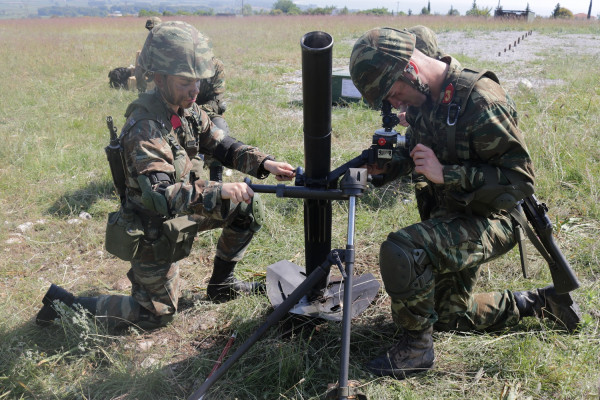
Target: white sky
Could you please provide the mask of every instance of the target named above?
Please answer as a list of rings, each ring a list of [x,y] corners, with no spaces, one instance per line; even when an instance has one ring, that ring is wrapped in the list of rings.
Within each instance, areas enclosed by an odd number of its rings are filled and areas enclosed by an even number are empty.
[[[339,8],[346,6],[350,9],[365,9],[378,8],[382,7],[394,12],[399,11],[407,12],[410,8],[414,14],[419,14],[423,7],[427,7],[428,0],[293,0],[296,5],[313,5],[321,7],[330,6],[335,6]],[[529,2],[530,9],[539,16],[546,17],[550,16],[557,3],[561,3],[561,7],[567,8],[575,14],[580,13],[587,13],[589,8],[590,0],[500,0],[500,4],[504,10],[524,10]],[[456,9],[463,15],[472,7],[473,0],[429,0],[432,13],[447,14],[451,6]],[[492,13],[498,5],[498,0],[476,0],[477,8],[491,8]],[[597,0],[592,5],[592,16],[597,16],[600,12],[600,2]]]

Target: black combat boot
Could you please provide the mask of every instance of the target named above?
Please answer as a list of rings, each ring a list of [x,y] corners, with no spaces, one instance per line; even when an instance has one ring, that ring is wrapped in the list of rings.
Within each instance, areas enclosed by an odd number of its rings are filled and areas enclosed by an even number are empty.
[[[235,278],[233,273],[236,263],[235,261],[225,261],[215,256],[213,272],[207,287],[207,294],[208,298],[214,301],[225,301],[230,300],[241,294],[247,294],[258,293],[264,290],[264,285],[256,282],[242,282]]]
[[[95,315],[97,299],[96,297],[77,297],[61,287],[52,283],[42,301],[43,305],[36,317],[36,323],[41,326],[46,326],[56,319],[60,317],[54,307],[54,302],[59,301],[68,306],[76,310],[76,305],[79,305],[93,315]]]
[[[432,333],[434,327],[430,327],[420,331],[406,331],[400,339],[399,342],[384,354],[370,361],[367,365],[367,369],[374,374],[378,376],[391,376],[397,379],[404,379],[406,376],[431,369],[434,363],[434,354]]]
[[[581,319],[581,313],[578,305],[573,299],[569,293],[561,294],[557,294],[553,285],[529,291],[513,292],[518,310],[521,318],[532,316],[549,319],[558,323],[564,327],[571,333],[576,330]]]

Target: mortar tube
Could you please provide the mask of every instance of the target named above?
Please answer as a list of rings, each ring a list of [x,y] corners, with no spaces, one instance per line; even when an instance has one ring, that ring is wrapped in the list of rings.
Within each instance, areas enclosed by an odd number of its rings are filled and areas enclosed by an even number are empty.
[[[303,119],[305,164],[305,186],[320,189],[327,189],[327,177],[330,171],[331,149],[332,68],[332,58],[333,38],[327,33],[319,31],[306,33],[301,39],[302,59]],[[307,275],[311,274],[327,257],[331,249],[332,211],[331,200],[325,200],[305,199],[304,205],[305,263]],[[316,298],[323,293],[327,285],[329,274],[328,274],[313,287],[309,300]]]

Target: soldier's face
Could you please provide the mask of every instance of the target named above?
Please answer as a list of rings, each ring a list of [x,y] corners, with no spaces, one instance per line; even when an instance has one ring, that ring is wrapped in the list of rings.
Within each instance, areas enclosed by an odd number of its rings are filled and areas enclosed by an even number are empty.
[[[180,107],[185,109],[191,107],[193,103],[194,103],[199,92],[199,86],[200,80],[170,75],[165,77],[166,78],[162,84],[157,83],[165,100],[173,107],[175,112]]]
[[[384,99],[385,100],[389,101],[393,108],[398,109],[409,106],[420,107],[426,100],[426,96],[418,91],[414,88],[401,80],[397,80],[393,85]]]

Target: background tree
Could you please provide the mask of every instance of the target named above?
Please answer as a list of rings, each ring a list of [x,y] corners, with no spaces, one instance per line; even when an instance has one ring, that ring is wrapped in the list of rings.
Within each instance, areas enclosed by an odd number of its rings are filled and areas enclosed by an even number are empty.
[[[357,12],[357,14],[370,15],[394,15],[386,8],[382,7],[380,8],[374,8]]]
[[[592,1],[593,0],[590,0],[590,3],[587,16],[587,19],[591,19],[592,2]]]
[[[449,16],[456,16],[460,15],[460,13],[456,8],[455,10],[451,4],[451,7],[447,14]]]
[[[470,16],[487,17],[491,16],[491,8],[478,8],[477,3],[476,5],[476,0],[474,0],[471,9],[467,11],[465,15]]]
[[[557,18],[558,13],[561,7],[560,8],[560,3],[557,3],[554,10],[553,11],[552,16],[553,18]]]
[[[560,4],[557,4],[557,6],[554,11],[552,17],[555,18],[567,19],[571,19],[573,18],[573,14],[570,10],[563,7],[560,7]]]
[[[246,16],[251,15],[253,14],[252,7],[251,5],[246,3],[246,4],[243,5],[242,10],[242,15]]]
[[[334,6],[329,6],[325,7],[310,8],[303,14],[310,15],[332,15],[332,14],[336,7]]]
[[[285,14],[296,15],[300,14],[302,12],[301,11],[295,3],[291,0],[278,0],[273,6],[273,11],[278,10]]]

